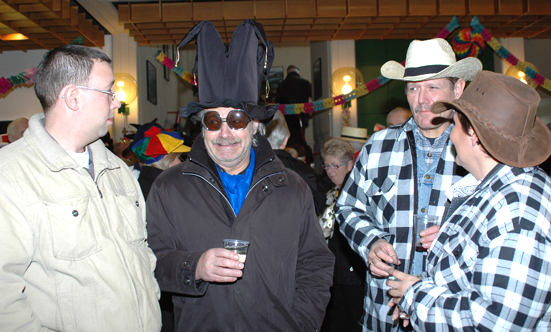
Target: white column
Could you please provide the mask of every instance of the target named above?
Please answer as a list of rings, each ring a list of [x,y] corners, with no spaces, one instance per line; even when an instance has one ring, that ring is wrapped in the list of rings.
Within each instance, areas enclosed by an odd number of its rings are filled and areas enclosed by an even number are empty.
[[[132,37],[125,33],[121,34],[113,35],[112,51],[113,69],[115,73],[120,72],[126,73],[131,75],[138,81],[137,62],[137,44]],[[141,123],[140,121],[138,105],[138,99],[140,95],[138,91],[138,96],[129,106],[129,114],[126,120],[124,115],[116,112],[114,124],[111,128],[111,135],[114,142],[122,140],[123,136],[123,128],[130,130],[135,130],[135,128],[127,126],[130,123]]]
[[[336,70],[342,67],[356,67],[355,52],[355,40],[338,40],[330,42],[331,59],[330,68],[330,72],[332,73]],[[342,106],[334,106],[331,112],[331,137],[340,137],[342,124]],[[357,100],[353,100],[351,103],[350,112],[350,119],[351,126],[356,127],[358,122],[357,109]]]

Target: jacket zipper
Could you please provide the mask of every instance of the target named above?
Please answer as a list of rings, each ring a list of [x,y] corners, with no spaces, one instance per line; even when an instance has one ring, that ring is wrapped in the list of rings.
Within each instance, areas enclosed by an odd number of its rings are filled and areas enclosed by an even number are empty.
[[[204,177],[201,175],[194,173],[188,173],[184,172],[183,175],[195,176],[201,179],[202,179],[214,188],[225,200],[232,210],[235,218],[236,216],[235,211],[232,206],[227,197],[215,186],[208,180]],[[249,189],[245,198],[245,201],[251,191],[263,180],[273,175],[279,174],[283,174],[284,172],[285,171],[280,171],[282,172],[272,173],[267,175],[258,180],[253,186]],[[208,168],[207,168],[200,163],[193,159],[189,158],[190,162],[194,162],[196,163],[202,167],[208,170]],[[273,157],[266,162],[259,166],[259,168],[272,161]]]
[[[102,174],[106,172],[106,169],[103,169],[97,176],[95,180],[94,181],[95,184],[97,189],[100,196],[100,199],[104,198],[103,197],[102,193],[99,187],[98,182],[97,182],[99,178]]]

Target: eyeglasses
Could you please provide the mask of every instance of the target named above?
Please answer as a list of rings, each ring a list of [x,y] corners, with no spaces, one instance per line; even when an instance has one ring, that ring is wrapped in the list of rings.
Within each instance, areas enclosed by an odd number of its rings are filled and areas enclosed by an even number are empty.
[[[338,169],[347,163],[348,162],[344,162],[344,163],[337,165],[321,165],[322,169],[327,169],[336,170]]]
[[[114,100],[116,96],[116,92],[112,90],[111,91],[107,90],[103,90],[97,89],[92,88],[83,86],[74,86],[77,88],[81,89],[85,89],[99,92],[107,94],[111,96],[111,101],[113,101]]]
[[[216,111],[210,111],[206,112],[204,116],[202,121],[205,128],[210,131],[215,131],[219,130],[225,121],[229,127],[234,130],[241,130],[248,126],[250,119],[243,110],[233,110],[228,113],[227,118],[221,118],[220,114]]]

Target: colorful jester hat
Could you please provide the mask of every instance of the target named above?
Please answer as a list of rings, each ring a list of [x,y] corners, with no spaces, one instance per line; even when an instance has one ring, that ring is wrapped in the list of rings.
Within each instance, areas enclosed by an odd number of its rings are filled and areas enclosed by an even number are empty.
[[[132,145],[132,150],[139,159],[147,165],[149,165],[161,160],[166,155],[170,153],[182,153],[190,151],[190,147],[184,145],[184,138],[177,132],[166,132],[158,123],[157,125],[156,119],[151,122],[140,126],[136,133],[134,141]]]
[[[190,30],[177,47],[181,47],[194,40],[196,44],[196,53],[194,73],[197,77],[200,102],[190,102],[186,108],[180,108],[180,116],[187,117],[202,110],[219,107],[230,107],[238,109],[243,109],[248,116],[259,121],[270,122],[278,108],[278,105],[258,105],[262,81],[268,82],[269,74],[274,57],[274,51],[272,43],[266,39],[265,33],[261,24],[252,20],[244,20],[234,31],[229,46],[224,44],[217,30],[210,21],[202,21]]]

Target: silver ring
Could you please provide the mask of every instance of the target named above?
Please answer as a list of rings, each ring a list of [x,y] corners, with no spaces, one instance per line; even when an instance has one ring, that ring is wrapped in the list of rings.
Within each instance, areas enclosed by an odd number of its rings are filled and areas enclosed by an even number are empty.
[[[374,262],[370,262],[368,265],[368,268],[370,268],[373,263]]]

